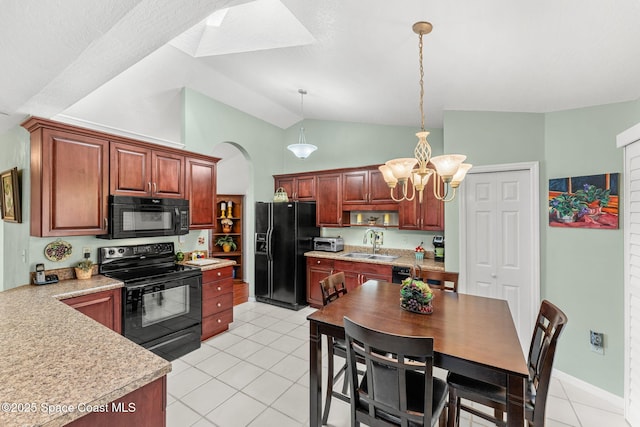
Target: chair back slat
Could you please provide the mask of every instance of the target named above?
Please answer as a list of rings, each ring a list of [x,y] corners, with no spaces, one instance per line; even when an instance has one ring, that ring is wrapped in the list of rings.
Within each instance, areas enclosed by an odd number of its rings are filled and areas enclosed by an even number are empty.
[[[544,419],[553,363],[558,339],[567,321],[565,313],[549,301],[543,300],[536,320],[528,357],[529,379],[533,401],[533,412],[526,415],[533,425],[540,426],[544,424]]]
[[[344,272],[340,272],[333,274],[326,277],[319,282],[321,290],[323,302],[323,305],[326,305],[331,302],[335,300],[341,296],[347,294],[347,290],[345,286],[345,277]]]
[[[459,273],[457,272],[436,271],[428,270],[422,270],[421,275],[422,280],[426,282],[432,288],[436,289],[440,289],[448,291],[457,292],[458,286]]]
[[[423,337],[412,337],[392,335],[370,329],[356,323],[345,317],[344,322],[347,348],[348,371],[351,396],[358,396],[351,402],[352,426],[357,421],[372,426],[402,425],[407,426],[411,423],[431,426],[433,406],[432,398],[433,388],[433,338]],[[408,394],[408,378],[412,378],[412,384],[417,383],[421,385],[424,398],[420,405],[423,410],[419,412],[410,406],[415,405],[414,397]],[[360,385],[355,367],[356,358],[364,360],[366,367],[366,381]]]

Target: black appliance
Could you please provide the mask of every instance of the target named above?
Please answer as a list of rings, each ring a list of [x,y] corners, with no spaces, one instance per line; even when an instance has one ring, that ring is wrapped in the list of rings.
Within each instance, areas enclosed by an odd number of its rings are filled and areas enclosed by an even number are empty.
[[[400,284],[405,279],[411,277],[412,273],[411,271],[411,267],[392,266],[392,283],[396,283]]]
[[[182,199],[147,198],[110,195],[109,201],[108,233],[104,235],[98,235],[98,238],[113,239],[181,235],[189,233],[189,201]]]
[[[320,230],[316,225],[316,206],[314,202],[284,202],[280,203],[262,202],[257,202],[255,206],[255,296],[257,301],[278,305],[287,308],[298,310],[307,305],[306,298],[306,261],[304,253],[313,250],[313,238],[319,236]]]
[[[99,269],[101,274],[124,282],[122,293],[122,335],[169,361],[173,360],[200,347],[202,315],[202,274],[199,268],[174,264],[174,243],[164,243],[103,247],[98,249]]]
[[[442,236],[434,236],[433,238],[434,254],[434,260],[437,261],[444,262],[444,237]]]

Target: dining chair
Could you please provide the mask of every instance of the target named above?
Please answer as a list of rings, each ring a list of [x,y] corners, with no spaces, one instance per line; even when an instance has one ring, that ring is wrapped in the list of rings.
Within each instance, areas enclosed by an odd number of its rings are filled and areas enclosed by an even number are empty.
[[[530,427],[544,427],[547,395],[549,389],[552,367],[558,338],[567,322],[567,316],[558,307],[546,300],[543,300],[535,324],[527,360],[529,375],[527,383],[525,398],[525,417]],[[461,409],[472,414],[490,421],[499,426],[506,426],[503,416],[506,411],[506,388],[494,385],[453,373],[449,373],[447,380],[449,387],[448,427],[458,427]],[[461,405],[461,398],[476,402],[494,409],[494,417],[469,406]]]
[[[457,272],[436,271],[428,270],[422,270],[421,276],[423,281],[427,283],[430,288],[444,290],[453,292],[457,292],[458,288],[458,283],[459,273]]]
[[[346,377],[343,385],[342,394],[334,393],[333,388],[340,378],[346,371],[346,347],[344,339],[337,339],[327,335],[327,350],[328,354],[327,363],[327,382],[325,400],[325,406],[322,418],[322,423],[324,426],[327,422],[330,410],[332,396],[338,397],[347,402],[350,400],[346,397],[347,388]],[[348,294],[345,285],[345,276],[344,272],[339,272],[326,277],[319,282],[322,294],[323,306],[324,306],[337,299],[342,295]],[[344,364],[334,376],[334,355],[345,359]]]
[[[347,348],[347,361],[351,400],[351,426],[359,426],[361,422],[369,426],[421,426],[432,427],[438,422],[446,404],[447,384],[442,380],[433,377],[433,338],[391,335],[365,327],[345,317],[344,324]],[[357,359],[363,359],[366,366],[365,373],[361,381],[358,380]]]

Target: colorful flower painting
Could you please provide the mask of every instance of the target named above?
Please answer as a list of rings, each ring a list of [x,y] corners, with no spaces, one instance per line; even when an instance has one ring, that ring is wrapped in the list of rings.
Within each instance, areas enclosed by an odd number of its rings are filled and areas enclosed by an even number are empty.
[[[611,173],[607,174],[549,179],[549,225],[553,227],[582,228],[617,229],[619,225],[619,173]]]

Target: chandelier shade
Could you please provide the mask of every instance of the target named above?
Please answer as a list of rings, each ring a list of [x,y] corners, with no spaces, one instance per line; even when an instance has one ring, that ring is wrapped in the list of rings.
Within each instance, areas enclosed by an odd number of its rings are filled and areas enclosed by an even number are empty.
[[[472,165],[464,162],[467,156],[459,154],[451,154],[432,157],[431,147],[427,139],[429,133],[424,128],[424,80],[423,57],[423,35],[430,33],[433,28],[432,23],[421,21],[413,24],[413,31],[419,36],[420,96],[421,131],[416,134],[418,142],[414,150],[414,158],[401,158],[390,160],[383,165],[379,167],[385,181],[390,188],[391,198],[396,201],[413,200],[417,191],[419,195],[419,203],[423,202],[423,191],[433,175],[433,191],[436,199],[447,202],[453,200],[457,189]],[[398,191],[399,197],[395,197],[394,190],[399,182],[401,185]],[[411,183],[412,190],[410,196],[409,185]],[[442,190],[440,184],[445,184]]]

